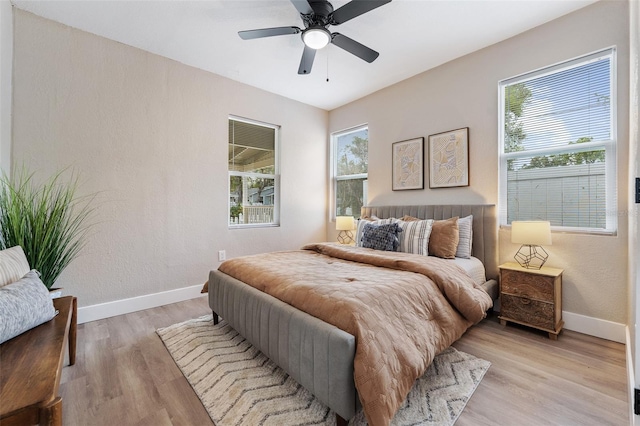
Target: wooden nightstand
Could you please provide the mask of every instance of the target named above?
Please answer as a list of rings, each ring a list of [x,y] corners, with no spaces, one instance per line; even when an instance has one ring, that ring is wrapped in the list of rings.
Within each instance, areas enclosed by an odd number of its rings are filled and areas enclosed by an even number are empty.
[[[504,326],[509,321],[549,332],[549,339],[556,340],[564,324],[562,317],[562,269],[543,267],[539,270],[533,269],[526,269],[515,263],[506,263],[499,266],[500,272],[500,322]]]

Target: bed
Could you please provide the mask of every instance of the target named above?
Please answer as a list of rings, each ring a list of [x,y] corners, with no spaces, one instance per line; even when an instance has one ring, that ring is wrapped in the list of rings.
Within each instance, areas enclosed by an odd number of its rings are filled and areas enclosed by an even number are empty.
[[[366,345],[356,345],[358,332],[349,333],[335,325],[332,317],[322,319],[301,310],[263,291],[261,282],[246,283],[219,270],[210,271],[209,288],[209,301],[216,323],[219,314],[236,330],[336,413],[339,424],[354,416],[361,404],[363,386],[358,387],[356,377],[362,377],[360,364],[354,362]],[[498,297],[496,240],[497,236],[495,205],[416,205],[412,206],[397,206],[363,207],[361,217],[398,218],[409,216],[420,219],[444,220],[454,217],[472,217],[472,256],[480,261],[484,267],[486,280],[476,285],[494,300]],[[302,263],[308,258],[322,258],[325,263],[338,264],[360,262],[358,249],[340,248],[329,245],[313,245],[305,248],[320,254],[311,256],[301,249]],[[271,257],[262,259],[260,273],[254,273],[252,279],[268,283],[269,279],[261,271],[268,270],[273,259],[280,261],[277,254],[264,254]],[[383,265],[358,266],[364,270],[387,265],[393,270],[396,261],[388,259],[387,254],[373,253],[374,262],[382,262]],[[237,261],[235,275],[243,278],[242,272],[247,264],[244,259]],[[337,250],[337,256],[347,258],[327,261],[323,256],[334,255]],[[371,402],[365,397],[365,413],[373,411]],[[475,312],[476,319],[470,321],[463,318],[466,327],[479,320]],[[272,272],[285,269],[274,263]],[[387,271],[383,268],[375,276],[382,277]],[[460,332],[453,336],[446,336],[449,340],[459,338]],[[289,279],[281,275],[272,281]],[[227,273],[234,268],[226,265]],[[449,307],[453,312],[461,309]],[[395,271],[406,275],[410,272]],[[411,262],[403,258],[401,263]],[[484,302],[483,309],[490,307]],[[444,264],[440,259],[435,263]],[[473,298],[481,295],[474,293]],[[456,276],[453,281],[461,279]]]

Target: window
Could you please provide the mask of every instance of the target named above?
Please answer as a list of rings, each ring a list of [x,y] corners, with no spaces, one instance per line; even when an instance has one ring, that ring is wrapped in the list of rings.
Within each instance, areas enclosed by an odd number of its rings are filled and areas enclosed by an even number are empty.
[[[361,206],[366,205],[367,199],[368,155],[368,126],[362,126],[332,134],[333,205],[334,205],[332,220],[336,216],[349,216],[360,217]]]
[[[617,224],[615,212],[616,194],[616,154],[615,109],[616,103],[615,78],[615,49],[608,49],[587,56],[500,82],[500,223],[505,226],[516,220],[548,220],[554,228],[571,231],[615,233]]]
[[[279,174],[277,150],[279,127],[271,125],[234,117],[229,118],[229,157],[228,161],[229,179],[229,225],[233,227],[279,225]]]

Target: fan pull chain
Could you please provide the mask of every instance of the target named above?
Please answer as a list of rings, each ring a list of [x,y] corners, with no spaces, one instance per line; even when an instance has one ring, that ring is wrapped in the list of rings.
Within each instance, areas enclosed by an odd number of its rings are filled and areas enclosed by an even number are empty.
[[[329,52],[327,48],[327,55],[326,53],[327,63],[327,72],[326,70],[327,75],[326,82],[329,82]]]

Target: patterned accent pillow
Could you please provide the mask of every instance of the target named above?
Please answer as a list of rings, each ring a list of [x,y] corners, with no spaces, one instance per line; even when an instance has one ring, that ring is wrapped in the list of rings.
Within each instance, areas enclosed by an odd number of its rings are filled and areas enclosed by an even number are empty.
[[[355,245],[358,247],[362,247],[362,240],[364,225],[369,224],[369,223],[378,225],[385,224],[390,224],[398,220],[393,218],[385,219],[380,219],[374,216],[373,218],[364,218],[358,219],[357,224],[356,230]]]
[[[399,251],[402,252],[418,254],[427,256],[429,253],[428,251],[429,239],[431,232],[433,220],[429,219],[430,220],[423,220],[405,221],[401,220],[397,222],[402,231],[400,238],[400,242]]]
[[[385,224],[378,225],[371,223],[365,223],[363,228],[362,247],[376,249],[374,250],[397,251],[399,244],[398,234],[403,231],[402,230],[397,223]]]
[[[472,231],[473,215],[468,216],[463,218],[458,218],[459,240],[455,256],[461,258],[471,258],[472,249],[472,245],[473,229]]]
[[[52,300],[47,289],[40,279],[37,270],[31,270],[21,279],[13,283],[0,288],[0,344],[26,331],[52,319],[56,314]]]
[[[0,288],[17,281],[21,279],[30,269],[28,261],[21,246],[16,246],[0,251]]]

